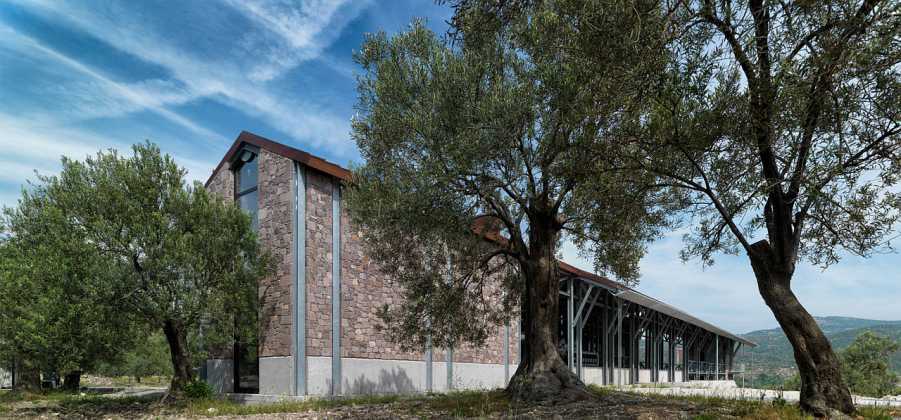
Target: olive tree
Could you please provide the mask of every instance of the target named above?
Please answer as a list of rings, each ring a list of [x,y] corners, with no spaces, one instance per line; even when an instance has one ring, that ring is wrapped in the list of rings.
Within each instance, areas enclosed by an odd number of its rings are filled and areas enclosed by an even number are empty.
[[[634,153],[633,163],[622,169],[647,171],[660,178],[697,228],[687,239],[684,258],[698,257],[709,265],[717,252],[746,253],[762,296],[790,340],[801,375],[801,406],[816,415],[827,415],[835,410],[851,413],[854,409],[848,389],[841,377],[839,362],[824,334],[791,290],[791,279],[801,258],[824,267],[837,262],[844,252],[865,256],[886,248],[899,218],[898,174],[901,125],[899,83],[901,3],[877,0],[810,2],[677,0],[656,3],[665,21],[643,20],[644,27],[663,36],[670,63],[657,81],[649,83],[645,116],[636,120],[629,140],[622,147]],[[549,2],[524,0],[455,0],[454,26],[466,39],[496,32],[495,28],[471,16],[486,16],[510,28],[523,16],[532,16]],[[601,71],[609,58],[603,48],[572,50],[558,56],[559,66],[582,65]],[[581,25],[574,19],[576,43],[588,44],[606,31],[604,27]],[[590,0],[553,2],[589,12],[598,3]],[[619,8],[641,8],[641,2],[630,1],[611,6],[610,14]],[[606,89],[606,85],[585,84],[584,90]]]
[[[39,372],[60,374],[64,379],[64,387],[71,390],[79,389],[81,373],[92,369],[100,362],[116,358],[120,353],[129,349],[137,335],[138,325],[134,317],[120,312],[113,294],[113,286],[121,274],[116,267],[107,263],[104,256],[74,230],[60,210],[52,206],[43,194],[24,191],[16,207],[4,209],[4,237],[0,243],[0,322],[0,355],[0,359],[15,359],[28,380],[19,382],[25,387],[36,388]]]
[[[664,220],[652,183],[637,173],[617,173],[607,169],[617,166],[618,146],[612,139],[624,119],[628,118],[659,51],[636,28],[643,19],[656,18],[630,9],[608,14],[602,5],[587,14],[550,4],[533,15],[516,20],[511,30],[500,28],[488,37],[456,44],[435,35],[420,22],[392,38],[379,34],[368,37],[356,57],[365,72],[359,79],[358,111],[352,131],[365,163],[357,169],[347,198],[351,216],[362,228],[367,249],[385,272],[401,286],[404,303],[383,308],[381,314],[390,336],[410,346],[482,343],[492,328],[518,314],[524,335],[521,362],[507,389],[516,399],[559,400],[588,397],[583,384],[564,363],[558,351],[559,279],[557,256],[562,237],[571,238],[594,263],[596,269],[626,282],[636,281],[645,243]],[[598,40],[607,44],[608,61],[591,69],[579,62],[560,66],[556,57],[594,45],[570,43],[569,22],[574,19],[606,31]],[[602,149],[609,151],[602,159],[588,152]],[[605,90],[584,90],[588,84],[607,86]]]
[[[64,217],[67,228],[90,244],[118,274],[111,290],[119,311],[136,317],[154,329],[161,329],[168,343],[173,375],[170,391],[176,395],[194,378],[188,341],[188,333],[217,320],[223,338],[233,334],[234,315],[240,310],[247,314],[236,318],[250,321],[246,327],[256,329],[257,280],[271,271],[271,258],[259,245],[248,216],[237,207],[208,192],[200,184],[185,185],[185,171],[152,143],[133,145],[131,156],[124,156],[113,150],[79,161],[63,157],[61,174],[54,176],[42,176],[34,189]],[[214,337],[215,330],[204,331],[206,338]]]
[[[897,188],[901,166],[901,44],[897,43],[901,20],[901,3],[880,1],[780,2],[759,0],[714,2],[704,1],[671,4],[677,35],[671,45],[669,70],[662,74],[646,123],[635,137],[639,167],[666,178],[669,185],[682,192],[690,217],[697,223],[684,251],[684,257],[697,257],[710,264],[716,252],[747,254],[760,293],[792,345],[801,380],[801,407],[820,417],[838,411],[852,414],[854,406],[835,353],[825,335],[791,289],[793,276],[802,259],[824,268],[839,261],[844,252],[864,256],[888,248],[901,213],[901,200]]]

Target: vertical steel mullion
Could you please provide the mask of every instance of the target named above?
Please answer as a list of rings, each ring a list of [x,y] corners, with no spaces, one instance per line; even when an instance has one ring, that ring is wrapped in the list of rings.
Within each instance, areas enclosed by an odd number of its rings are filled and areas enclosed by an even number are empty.
[[[304,167],[299,163],[294,161],[294,217],[293,224],[294,276],[293,280],[294,302],[293,308],[294,322],[294,394],[299,395],[305,395],[307,391],[306,352],[305,344],[306,340],[306,269],[305,265],[306,259],[306,217],[306,183]]]
[[[431,334],[427,335],[426,350],[426,355],[425,359],[426,367],[426,392],[433,392],[433,350],[431,338]]]
[[[719,380],[719,336],[720,335],[716,334],[715,349],[715,376],[714,380]]]
[[[573,326],[574,296],[574,279],[570,278],[568,286],[569,295],[567,301],[567,315],[566,330],[568,362],[568,366],[570,370],[574,370]]]
[[[602,325],[600,337],[601,343],[599,347],[600,351],[600,356],[602,361],[600,364],[602,368],[602,384],[607,386],[608,382],[609,369],[608,360],[608,353],[607,349],[609,344],[608,335],[608,329],[607,320],[608,316],[607,297],[608,292],[604,291],[604,295],[601,308]]]
[[[447,349],[446,359],[447,381],[446,387],[447,385],[447,391],[453,390],[453,345]]]
[[[616,363],[617,371],[617,385],[622,385],[621,374],[621,370],[623,367],[622,342],[622,299],[618,297],[617,302],[617,357],[618,359]]]
[[[509,321],[506,321],[504,327],[504,352],[503,356],[504,370],[504,381],[505,387],[509,380],[510,354],[510,325]]]
[[[341,367],[341,209],[340,204],[341,188],[339,180],[333,183],[332,202],[332,306],[332,395],[340,395],[342,382]]]

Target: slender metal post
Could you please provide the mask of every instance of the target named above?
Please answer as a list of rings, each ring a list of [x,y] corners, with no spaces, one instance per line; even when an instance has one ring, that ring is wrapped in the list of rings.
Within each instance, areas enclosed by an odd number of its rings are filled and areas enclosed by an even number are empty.
[[[573,327],[574,329],[573,321],[574,313],[573,315],[574,307],[574,279],[570,278],[568,288],[569,294],[567,302],[567,320],[566,324],[567,330],[566,334],[567,340],[568,361],[568,365],[571,370],[575,370],[574,362]]]
[[[505,386],[508,383],[510,376],[509,377],[510,359],[510,325],[508,320],[504,327],[504,352],[503,356],[504,370],[504,382]]]
[[[340,183],[336,181],[333,186],[332,201],[332,387],[331,391],[332,395],[340,395],[342,382],[341,367],[341,209],[340,205],[341,189]]]
[[[427,337],[426,350],[426,356],[425,360],[426,366],[426,392],[433,392],[433,350],[431,337],[430,333]]]
[[[293,307],[294,325],[294,386],[294,395],[305,395],[307,391],[306,350],[305,346],[306,340],[306,269],[305,265],[306,259],[306,243],[305,239],[306,227],[305,221],[306,193],[306,186],[304,168],[299,162],[294,163],[294,216],[293,225],[294,275],[293,281],[294,303]]]
[[[453,348],[452,346],[448,348],[447,355],[446,363],[447,369],[447,390],[449,391],[453,389]]]
[[[719,336],[720,335],[716,334],[715,349],[715,371],[714,369],[715,375],[714,380],[719,380]]]
[[[607,303],[608,300],[606,292],[602,304],[602,330],[600,335],[602,340],[601,350],[602,362],[602,369],[603,377],[602,384],[606,386],[609,382],[608,380],[609,374],[608,351],[609,344],[608,331],[609,331],[608,324],[608,313],[609,311]]]
[[[622,299],[618,299],[617,316],[617,353],[618,357],[617,368],[617,385],[622,385],[621,374],[621,370],[623,366],[622,343]]]

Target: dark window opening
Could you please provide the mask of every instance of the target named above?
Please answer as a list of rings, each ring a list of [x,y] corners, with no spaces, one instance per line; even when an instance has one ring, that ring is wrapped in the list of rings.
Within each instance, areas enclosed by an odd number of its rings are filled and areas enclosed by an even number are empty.
[[[235,318],[234,360],[234,391],[238,393],[259,393],[259,328],[238,328],[241,323],[255,320],[240,319]],[[235,199],[239,207],[251,216],[251,226],[254,231],[259,231],[258,176],[258,151],[246,148],[237,154],[237,158],[232,164],[232,168],[235,178]]]

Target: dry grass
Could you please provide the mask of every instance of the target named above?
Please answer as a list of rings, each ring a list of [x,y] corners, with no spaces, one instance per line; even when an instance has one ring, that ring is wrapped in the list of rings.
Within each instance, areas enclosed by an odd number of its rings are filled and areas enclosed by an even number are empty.
[[[402,396],[369,396],[334,399],[312,399],[304,401],[289,401],[267,404],[244,405],[222,399],[185,401],[169,404],[159,404],[156,399],[118,398],[93,394],[81,395],[58,393],[41,394],[8,392],[0,392],[0,417],[24,417],[101,418],[250,416],[254,418],[274,418],[291,412],[293,417],[364,418],[368,419],[387,418],[546,418],[558,416],[565,418],[595,418],[600,414],[622,418],[662,419],[671,418],[688,418],[700,420],[719,419],[740,419],[757,420],[784,419],[793,420],[810,419],[793,404],[692,396],[688,397],[664,396],[622,392],[608,388],[591,386],[598,399],[555,406],[513,404],[502,390],[486,391],[465,391],[441,394]],[[901,409],[862,407],[859,414],[864,419],[883,420],[901,416]]]

